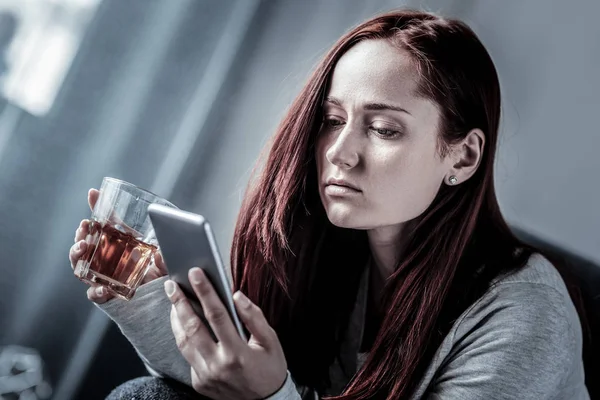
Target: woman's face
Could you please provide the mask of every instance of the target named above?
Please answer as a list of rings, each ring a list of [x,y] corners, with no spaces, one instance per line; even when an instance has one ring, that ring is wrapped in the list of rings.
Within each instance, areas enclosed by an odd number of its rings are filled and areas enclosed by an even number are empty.
[[[436,104],[416,95],[418,76],[406,51],[400,50],[383,40],[368,40],[359,43],[348,51],[336,64],[323,109],[323,121],[316,144],[316,157],[320,197],[330,221],[336,226],[356,229],[401,228],[405,222],[412,220],[424,212],[433,200],[441,184],[451,168],[451,161],[440,157],[438,149],[438,130],[440,115]]]

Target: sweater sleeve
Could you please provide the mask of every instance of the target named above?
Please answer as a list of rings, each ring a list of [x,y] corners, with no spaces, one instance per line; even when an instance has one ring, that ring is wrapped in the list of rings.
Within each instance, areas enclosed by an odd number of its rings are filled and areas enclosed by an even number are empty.
[[[431,400],[461,399],[465,400],[486,399],[530,399],[535,400],[564,398],[564,384],[568,380],[569,366],[580,356],[581,326],[575,326],[568,316],[564,295],[548,285],[514,282],[499,285],[472,307],[460,322],[456,330],[451,353],[438,371],[428,391],[427,398]],[[572,399],[587,398],[586,393],[577,395],[574,390]]]
[[[156,376],[168,377],[191,386],[190,366],[178,350],[170,323],[170,316],[171,304],[164,291],[163,286],[168,277],[162,277],[139,287],[132,299],[127,301],[118,298],[114,298],[104,304],[96,305],[117,324],[123,334],[133,346],[142,360],[146,365],[149,372]]]
[[[181,354],[178,348],[171,328],[170,319],[171,304],[164,291],[163,286],[168,277],[162,277],[139,287],[135,295],[130,301],[114,298],[103,304],[96,305],[116,323],[125,337],[129,340],[150,373],[158,377],[169,377],[187,385],[191,387],[191,380],[190,365]],[[284,384],[280,390],[267,399],[269,400],[300,400],[301,397],[289,373]]]

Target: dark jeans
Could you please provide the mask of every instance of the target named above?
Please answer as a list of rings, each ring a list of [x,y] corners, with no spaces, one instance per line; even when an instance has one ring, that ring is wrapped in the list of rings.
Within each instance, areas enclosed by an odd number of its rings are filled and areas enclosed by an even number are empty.
[[[208,398],[198,394],[190,387],[175,381],[147,376],[138,378],[125,382],[113,390],[105,400],[185,400],[209,400]]]

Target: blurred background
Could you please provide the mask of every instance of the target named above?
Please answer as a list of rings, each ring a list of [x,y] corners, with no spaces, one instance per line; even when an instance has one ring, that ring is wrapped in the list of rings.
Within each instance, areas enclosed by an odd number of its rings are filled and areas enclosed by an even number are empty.
[[[560,1],[556,0],[501,1],[447,0],[427,1],[353,0],[0,0],[0,347],[0,365],[17,344],[40,356],[44,364],[44,388],[20,398],[103,399],[115,385],[145,372],[132,349],[112,324],[86,300],[85,286],[74,277],[67,258],[79,220],[90,217],[85,195],[90,187],[99,187],[103,176],[113,176],[137,184],[173,201],[179,207],[204,214],[211,222],[226,260],[243,189],[260,151],[321,55],[350,27],[373,14],[404,5],[462,18],[476,31],[492,55],[502,82],[504,109],[496,179],[500,203],[510,224],[592,261],[600,262],[600,191],[599,180],[600,46],[600,2],[593,0]]]

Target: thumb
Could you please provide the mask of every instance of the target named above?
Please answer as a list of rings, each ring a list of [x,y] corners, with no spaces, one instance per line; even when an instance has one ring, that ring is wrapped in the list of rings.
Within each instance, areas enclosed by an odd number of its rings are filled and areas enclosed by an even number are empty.
[[[161,275],[167,275],[168,271],[163,259],[162,254],[161,255],[160,250],[154,253],[154,263],[158,269]]]
[[[251,334],[254,341],[268,349],[279,345],[278,339],[276,333],[269,324],[260,308],[252,302],[242,292],[238,291],[234,293],[233,297],[239,317]]]
[[[95,205],[99,197],[99,191],[96,189],[93,188],[88,191],[88,203],[90,207],[91,210],[93,211]]]
[[[94,285],[89,287],[87,291],[87,296],[89,300],[98,304],[103,304],[110,300],[113,296],[107,292],[106,288],[99,286]]]

